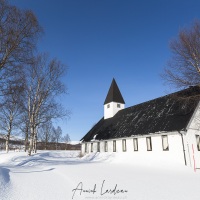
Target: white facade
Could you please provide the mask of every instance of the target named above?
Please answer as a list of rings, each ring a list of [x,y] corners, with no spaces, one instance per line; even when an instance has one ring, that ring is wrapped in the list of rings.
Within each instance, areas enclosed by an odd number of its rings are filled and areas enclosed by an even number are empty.
[[[133,157],[137,158],[140,157],[140,159],[147,160],[165,162],[179,163],[185,165],[192,167],[195,170],[200,168],[200,149],[198,150],[196,138],[196,135],[200,135],[200,131],[193,130],[189,130],[189,132],[174,132],[158,134],[154,134],[132,137],[122,138],[98,141],[86,142],[82,143],[82,154],[90,153],[95,152],[101,152],[132,153]],[[166,149],[164,144],[163,135],[167,140],[168,148]],[[151,147],[149,150],[147,143],[148,138],[150,138],[151,143]],[[137,141],[137,148],[135,148],[134,142],[135,138]],[[124,142],[126,144],[125,149],[123,146]],[[114,143],[116,143],[116,148],[114,147]],[[99,144],[99,149],[98,147]]]
[[[199,103],[188,125],[187,130],[187,131],[184,136],[185,151],[186,153],[187,164],[195,169],[196,168],[200,169],[200,105]]]
[[[113,117],[118,111],[123,109],[125,108],[125,104],[113,102],[111,102],[104,105],[104,119],[107,119]]]
[[[108,148],[107,147],[107,152],[114,152],[118,153],[122,152],[126,153],[127,151],[128,153],[132,152],[135,157],[139,157],[143,159],[150,159],[155,160],[155,159],[172,161],[180,163],[185,164],[182,141],[181,136],[179,133],[175,132],[166,134],[162,135],[162,134],[157,135],[155,134],[151,135],[147,135],[135,137],[131,137],[116,139],[99,141],[87,142],[82,144],[82,154],[96,152],[106,152],[105,149],[105,142],[107,142]],[[163,149],[163,141],[162,136],[167,136],[169,148],[166,150]],[[149,151],[147,148],[147,138],[150,138],[151,142],[151,148]],[[134,139],[137,139],[137,149],[134,149]],[[114,147],[113,143],[115,143],[116,141],[116,150]],[[100,146],[99,151],[98,148],[98,143]],[[91,150],[91,146],[93,146],[92,152]],[[125,146],[124,148],[124,144],[125,142]]]

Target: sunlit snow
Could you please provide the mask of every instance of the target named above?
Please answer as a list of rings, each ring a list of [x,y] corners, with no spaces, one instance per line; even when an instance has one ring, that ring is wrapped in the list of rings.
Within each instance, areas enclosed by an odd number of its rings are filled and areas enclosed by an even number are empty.
[[[80,151],[40,151],[39,153],[29,157],[23,152],[10,152],[7,154],[4,152],[0,152],[0,200],[68,200],[73,199],[77,200],[92,199],[112,199],[143,200],[199,200],[200,171],[195,172],[190,168],[174,163],[166,163],[157,161],[151,162],[147,160],[133,159],[130,153],[95,153],[80,157]]]

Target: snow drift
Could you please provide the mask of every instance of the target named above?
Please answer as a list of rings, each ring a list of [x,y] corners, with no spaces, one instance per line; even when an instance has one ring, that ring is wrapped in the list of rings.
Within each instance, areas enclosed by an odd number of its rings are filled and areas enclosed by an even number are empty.
[[[39,151],[38,154],[29,157],[23,152],[11,152],[8,154],[0,153],[0,200],[7,200],[66,200],[75,199],[73,200],[100,199],[106,199],[147,200],[195,200],[199,199],[200,172],[195,173],[190,169],[181,165],[176,164],[172,165],[164,162],[158,163],[133,158],[131,154],[115,153],[96,153],[90,154],[80,157],[80,151]],[[89,192],[74,192],[76,188],[82,186],[82,189]],[[115,193],[118,189],[127,193]]]

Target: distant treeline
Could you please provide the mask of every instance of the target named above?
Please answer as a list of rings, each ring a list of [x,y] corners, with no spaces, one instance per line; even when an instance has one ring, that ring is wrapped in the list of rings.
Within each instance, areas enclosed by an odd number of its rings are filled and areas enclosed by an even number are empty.
[[[37,146],[38,150],[81,150],[81,144],[69,144],[63,143],[49,142],[45,147],[45,142],[37,142]],[[9,147],[10,150],[16,150],[16,149],[20,150],[24,149],[24,140],[10,140]],[[5,150],[6,146],[6,139],[2,138],[0,138],[0,151]]]
[[[21,149],[22,149],[24,145],[24,141],[22,140],[10,140],[9,147],[10,150]],[[6,139],[2,138],[0,138],[0,149],[1,151],[6,149]]]
[[[40,150],[81,150],[81,144],[69,144],[63,143],[49,142],[45,148],[45,143],[43,142],[38,142],[37,145],[37,149]]]

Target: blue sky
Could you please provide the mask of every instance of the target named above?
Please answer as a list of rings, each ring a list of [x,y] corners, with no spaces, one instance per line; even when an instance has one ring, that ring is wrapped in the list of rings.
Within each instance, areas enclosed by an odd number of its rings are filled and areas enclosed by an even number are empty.
[[[103,115],[103,104],[113,77],[115,78],[123,96],[127,107],[161,96],[171,91],[163,82],[159,76],[170,57],[169,42],[172,38],[176,37],[180,29],[191,24],[194,19],[200,19],[200,0],[129,0],[42,0],[10,0],[10,3],[24,9],[31,9],[36,15],[42,27],[44,28],[45,34],[40,40],[38,44],[38,50],[48,52],[51,57],[57,57],[60,61],[68,66],[68,72],[64,80],[68,88],[68,95],[62,97],[62,102],[65,107],[69,109],[72,113],[69,120],[56,122],[55,126],[60,125],[64,133],[68,133],[72,140],[80,140],[89,130]]]

